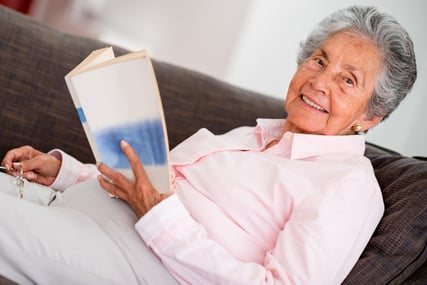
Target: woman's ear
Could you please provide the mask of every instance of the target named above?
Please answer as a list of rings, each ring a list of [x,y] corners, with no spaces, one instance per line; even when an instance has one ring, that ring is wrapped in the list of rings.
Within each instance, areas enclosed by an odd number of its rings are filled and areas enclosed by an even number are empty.
[[[378,124],[382,121],[383,117],[367,117],[365,114],[365,117],[358,121],[362,126],[362,130],[363,132],[368,130],[372,128]]]

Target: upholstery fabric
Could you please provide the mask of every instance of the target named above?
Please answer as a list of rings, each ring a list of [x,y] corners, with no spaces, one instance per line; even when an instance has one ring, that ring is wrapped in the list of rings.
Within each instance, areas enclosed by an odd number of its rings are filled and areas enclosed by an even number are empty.
[[[59,147],[84,162],[93,162],[93,157],[65,84],[64,76],[94,49],[105,47],[107,43],[65,34],[42,25],[22,15],[0,6],[0,117],[1,123],[0,156],[13,147],[28,144],[44,151]],[[411,158],[402,156],[395,152],[367,143],[366,154],[371,160],[383,192],[386,210],[383,218],[362,256],[343,284],[427,284],[426,246],[427,234],[427,200],[427,161],[422,158]],[[216,133],[221,133],[241,125],[254,125],[257,117],[279,118],[287,116],[283,109],[283,100],[276,99],[231,85],[211,77],[157,60],[153,60],[164,108],[171,148],[203,126]],[[117,55],[124,53],[125,49],[115,46],[114,49]],[[0,278],[0,284],[11,284],[8,280]]]
[[[400,284],[419,268],[421,275],[424,271],[424,277],[419,279],[420,283],[427,282],[427,277],[425,276],[427,255],[426,246],[427,224],[427,197],[426,193],[427,181],[426,160],[404,157],[396,153],[381,149],[373,145],[368,145],[366,152],[374,167],[376,176],[381,186],[385,205],[385,212],[381,222],[360,259],[343,284]]]

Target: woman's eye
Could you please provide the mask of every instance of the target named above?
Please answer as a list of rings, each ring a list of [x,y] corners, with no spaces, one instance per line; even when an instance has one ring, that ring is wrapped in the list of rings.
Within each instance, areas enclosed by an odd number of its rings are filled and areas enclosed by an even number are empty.
[[[317,64],[321,66],[324,66],[324,64],[323,60],[319,58],[316,58],[314,59]]]
[[[354,84],[353,80],[349,78],[345,78],[345,82],[349,85],[353,86]]]

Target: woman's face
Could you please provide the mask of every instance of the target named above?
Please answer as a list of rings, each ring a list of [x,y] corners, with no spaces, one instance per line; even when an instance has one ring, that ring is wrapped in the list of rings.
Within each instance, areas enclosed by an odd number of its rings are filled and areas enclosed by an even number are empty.
[[[304,62],[299,66],[290,84],[285,104],[288,115],[286,126],[287,130],[292,132],[334,135],[353,134],[352,127],[356,122],[362,124],[362,130],[366,130],[380,122],[382,118],[368,118],[365,111],[369,100],[374,90],[375,80],[382,67],[381,57],[375,46],[368,39],[346,32],[342,32],[331,36]]]

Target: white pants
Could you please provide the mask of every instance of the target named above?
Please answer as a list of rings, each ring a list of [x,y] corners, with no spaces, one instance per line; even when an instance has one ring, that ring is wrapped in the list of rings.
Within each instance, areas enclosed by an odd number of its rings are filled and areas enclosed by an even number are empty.
[[[0,172],[0,275],[21,284],[165,284],[178,284],[175,280],[140,238],[134,228],[136,217],[128,205],[119,199],[111,198],[100,187],[95,179],[78,184],[59,195],[51,205],[47,205],[54,193],[50,188],[25,181],[24,199],[18,199],[13,177]]]

